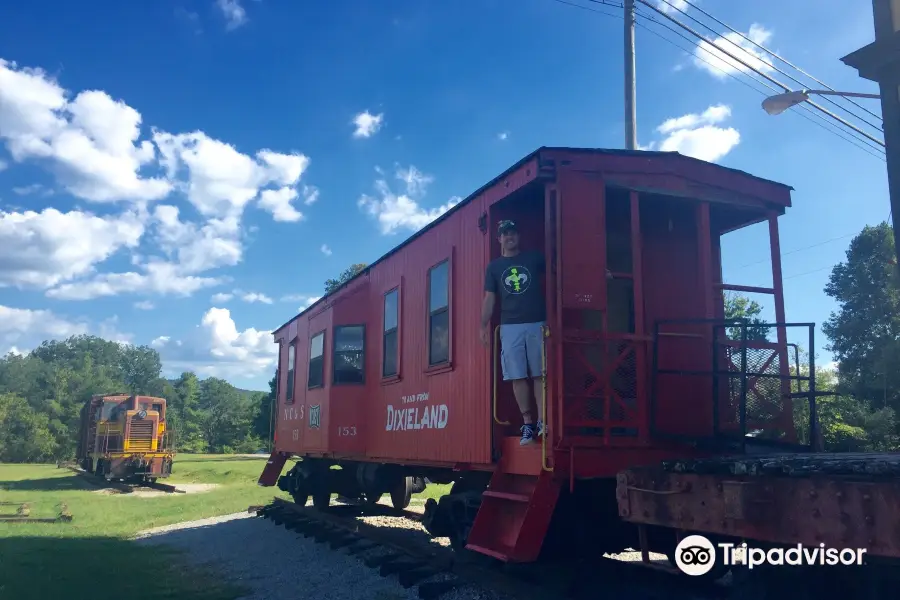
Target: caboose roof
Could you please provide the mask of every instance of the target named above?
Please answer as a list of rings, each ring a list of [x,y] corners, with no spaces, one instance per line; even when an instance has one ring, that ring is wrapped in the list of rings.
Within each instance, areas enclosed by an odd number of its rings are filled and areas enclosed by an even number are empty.
[[[473,192],[454,206],[370,264],[358,274],[287,321],[273,331],[273,335],[286,327],[295,320],[319,306],[358,278],[368,273],[371,268],[382,262],[424,234],[487,190],[542,153],[551,152],[561,154],[630,157],[660,157],[674,161],[701,164],[707,169],[711,168],[789,190],[794,190],[791,186],[756,176],[741,170],[718,165],[675,152],[593,148],[553,147],[543,146],[530,153]]]

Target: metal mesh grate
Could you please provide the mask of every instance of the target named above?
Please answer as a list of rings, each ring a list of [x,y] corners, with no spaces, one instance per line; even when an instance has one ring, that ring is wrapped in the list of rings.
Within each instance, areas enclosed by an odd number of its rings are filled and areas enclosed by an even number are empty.
[[[152,449],[153,429],[154,421],[132,419],[130,427],[129,440],[129,449],[136,451],[149,451]]]
[[[768,439],[781,439],[792,434],[791,427],[792,404],[790,397],[789,363],[782,364],[784,351],[780,352],[777,345],[759,343],[746,347],[746,384],[742,375],[742,350],[739,342],[722,342],[724,358],[723,371],[727,372],[723,381],[727,403],[720,412],[720,422],[723,430],[734,430],[739,426],[741,398],[746,385],[746,432],[756,437]]]
[[[594,332],[580,332],[581,335],[569,335],[563,344],[564,420],[567,435],[588,436],[603,436],[608,428],[615,434],[636,435],[636,430],[628,431],[638,426],[637,410],[637,372],[636,347],[634,341],[603,338]]]

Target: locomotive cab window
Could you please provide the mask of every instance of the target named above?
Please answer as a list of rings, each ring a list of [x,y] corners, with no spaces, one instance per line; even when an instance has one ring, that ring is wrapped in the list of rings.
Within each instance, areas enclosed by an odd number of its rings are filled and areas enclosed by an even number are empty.
[[[337,385],[344,384],[364,384],[364,365],[365,325],[360,325],[334,327],[333,362],[333,383]]]
[[[429,270],[428,275],[429,305],[428,328],[428,340],[429,366],[434,366],[450,362],[450,322],[449,267],[449,260],[445,260]]]
[[[384,295],[384,319],[383,342],[383,362],[382,377],[395,377],[399,375],[399,290],[395,288]]]
[[[308,380],[308,389],[318,388],[324,386],[324,338],[325,332],[323,331],[310,338],[310,352]]]
[[[288,364],[287,371],[286,394],[286,403],[292,403],[294,394],[295,369],[296,353],[296,340],[293,340],[288,347]]]

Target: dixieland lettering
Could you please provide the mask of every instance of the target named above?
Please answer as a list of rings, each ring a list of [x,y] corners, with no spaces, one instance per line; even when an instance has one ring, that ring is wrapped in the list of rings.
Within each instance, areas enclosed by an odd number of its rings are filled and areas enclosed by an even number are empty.
[[[400,431],[430,429],[442,429],[446,427],[449,415],[448,407],[444,404],[427,406],[417,406],[405,408],[395,408],[391,405],[387,405],[387,414],[386,431]]]

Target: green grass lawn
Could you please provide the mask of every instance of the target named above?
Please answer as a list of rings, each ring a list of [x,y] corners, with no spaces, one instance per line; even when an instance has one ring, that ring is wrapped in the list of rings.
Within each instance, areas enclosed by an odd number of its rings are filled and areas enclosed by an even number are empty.
[[[134,600],[197,598],[203,600],[233,600],[245,591],[203,571],[186,569],[174,552],[133,543],[127,539],[138,532],[149,528],[244,511],[251,505],[268,503],[274,496],[289,497],[275,487],[262,488],[255,485],[268,457],[233,457],[217,455],[179,455],[175,462],[170,483],[218,484],[217,488],[205,492],[148,497],[131,494],[103,494],[78,475],[54,465],[0,465],[0,502],[30,502],[32,517],[56,517],[60,503],[66,503],[74,519],[68,523],[0,523],[0,600],[19,600],[67,598],[99,600],[128,598]],[[447,486],[430,485],[418,498],[437,497],[447,492]],[[16,507],[0,506],[0,513],[13,513]]]

